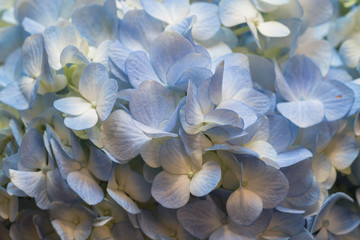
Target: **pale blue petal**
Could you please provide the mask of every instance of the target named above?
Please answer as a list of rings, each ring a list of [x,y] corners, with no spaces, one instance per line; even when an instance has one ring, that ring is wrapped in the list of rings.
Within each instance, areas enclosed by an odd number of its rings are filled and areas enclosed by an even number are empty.
[[[21,90],[19,88],[18,83],[14,81],[6,86],[5,88],[1,89],[0,94],[0,101],[16,109],[20,110],[24,110],[29,108],[29,104],[28,100]]]
[[[345,84],[353,91],[354,95],[354,101],[350,110],[348,114],[348,116],[351,116],[355,114],[360,108],[360,85],[355,82],[349,82]]]
[[[238,101],[234,100],[226,100],[222,102],[217,106],[217,109],[226,109],[231,110],[235,112],[243,119],[244,123],[244,129],[248,128],[249,127],[254,124],[257,120],[257,116],[255,112],[252,109],[252,108]]]
[[[215,35],[219,30],[221,25],[220,20],[218,14],[218,6],[212,3],[202,2],[197,2],[190,5],[190,11],[189,15],[195,15],[197,20],[192,29],[193,35],[195,39],[200,40],[205,40],[209,39]]]
[[[165,0],[163,3],[163,4],[166,8],[167,9],[170,16],[172,22],[181,20],[181,19],[185,18],[188,13],[189,13],[190,1],[188,0]]]
[[[34,198],[37,193],[37,187],[39,183],[39,182],[43,180],[43,174],[41,171],[37,172],[33,172],[19,171],[11,169],[9,170],[10,174],[10,178],[12,183],[17,187],[28,195],[29,196]]]
[[[187,82],[188,80],[187,78],[185,83],[182,78],[188,77],[187,72],[188,71],[192,71],[189,69],[198,68],[207,68],[210,64],[210,59],[208,56],[197,53],[191,53],[182,58],[175,62],[169,69],[166,76],[167,81],[169,86],[179,85],[181,84],[187,86]],[[208,76],[205,71],[204,73],[202,72],[204,71],[198,70],[201,71],[199,75],[202,76],[202,73],[206,76]],[[193,79],[198,82],[201,80]],[[201,78],[202,80],[206,80],[205,78]]]
[[[201,239],[205,239],[209,237],[213,232],[222,226],[222,219],[226,216],[215,204],[210,198],[205,200],[198,200],[190,203],[184,207],[179,209],[177,212],[177,216],[183,227],[190,233],[196,237]]]
[[[44,166],[46,165],[47,157],[46,150],[44,144],[42,135],[35,129],[29,129],[24,136],[22,143],[19,150],[19,160],[23,166],[24,166],[30,169],[35,169],[39,168],[40,169]]]
[[[66,178],[69,185],[79,196],[81,198],[89,205],[93,205],[97,204],[102,201],[104,197],[104,193],[100,187],[95,181],[88,170],[86,169],[82,169],[79,171],[70,172]]]
[[[279,165],[281,168],[290,166],[304,160],[312,157],[313,155],[309,150],[305,148],[299,147],[300,148],[295,148],[278,154],[277,157],[276,161]]]
[[[79,34],[73,25],[69,25],[63,28],[56,26],[51,26],[47,28],[44,32],[44,38],[45,48],[48,55],[48,60],[51,67],[55,70],[58,70],[63,67],[60,61],[60,57],[62,50],[66,47],[70,45],[77,47],[80,43],[81,40]]]
[[[151,193],[154,198],[158,202],[163,206],[167,208],[179,208],[185,205],[188,201],[190,197],[190,180],[187,175],[173,175],[163,171],[156,176],[152,185]]]
[[[180,111],[183,107],[185,105],[186,99],[184,96],[177,105],[176,109],[174,110],[172,114],[169,118],[165,124],[165,125],[162,130],[164,131],[171,132],[175,132],[177,133],[179,128],[181,127],[181,124],[179,120],[180,118]]]
[[[251,1],[247,0],[236,1],[228,0],[224,0],[219,3],[219,14],[222,24],[227,27],[232,27],[242,23],[246,23],[246,19],[251,19],[255,18],[258,13]]]
[[[49,171],[47,172],[46,179],[46,189],[48,194],[51,198],[52,201],[70,202],[70,201],[74,200],[77,196],[66,183],[60,174],[59,170],[57,169],[53,169],[55,170]]]
[[[160,159],[163,168],[166,172],[177,175],[178,174],[186,174],[191,171],[191,162],[190,157],[186,152],[183,144],[181,140],[175,139],[169,139],[164,143],[163,143],[161,148],[160,151]]]
[[[52,138],[53,139],[50,139],[52,150],[53,152],[62,177],[66,179],[66,178],[70,172],[80,170],[80,164],[73,160],[66,154],[57,141]]]
[[[174,32],[176,32],[182,35],[188,39],[188,40],[193,41],[192,30],[193,27],[197,20],[196,16],[192,16],[188,17],[179,22],[173,23],[166,26],[165,31]]]
[[[350,166],[359,154],[359,145],[358,141],[353,138],[349,136],[341,136],[337,135],[339,136],[335,136],[327,147],[325,151],[326,156],[330,159],[334,167],[341,170],[346,168]]]
[[[324,76],[328,73],[331,62],[332,56],[332,52],[331,45],[328,41],[324,40],[311,40],[300,44],[297,49],[296,52],[298,54],[303,54],[309,57],[316,63],[320,70],[323,76]]]
[[[160,157],[159,154],[161,145],[157,139],[153,139],[145,143],[141,146],[140,151],[141,156],[147,165],[151,167],[152,168],[156,168],[161,167]]]
[[[288,101],[293,101],[297,100],[297,96],[293,93],[293,89],[285,78],[279,67],[277,63],[275,62],[274,66],[275,70],[275,80],[276,78],[275,85],[276,90],[281,96],[281,97]]]
[[[67,98],[62,98],[54,101],[54,107],[58,110],[64,113],[71,115],[79,115],[85,112],[91,108],[91,103],[90,103],[82,98],[78,97],[65,97]]]
[[[242,187],[232,193],[228,199],[226,203],[226,209],[228,214],[232,221],[240,225],[250,226],[260,215],[263,209],[263,205],[262,200],[257,194]]]
[[[211,147],[212,145],[211,141],[201,132],[196,134],[192,134],[192,135],[186,133],[183,129],[184,128],[180,128],[179,133],[183,142],[187,153],[190,154],[195,151],[198,150],[203,150]]]
[[[346,207],[337,205],[330,210],[328,217],[331,220],[328,227],[327,227],[330,232],[337,235],[343,235],[348,233],[355,229],[359,224],[360,220],[359,216]]]
[[[127,175],[125,181],[126,183],[124,189],[127,194],[133,199],[140,202],[144,202],[148,201],[151,197],[151,184],[146,181],[143,176],[136,172],[132,170]]]
[[[22,22],[22,25],[25,31],[31,34],[40,34],[45,30],[45,26],[27,17],[26,16]]]
[[[44,53],[44,43],[43,38],[41,35],[37,34],[31,36],[26,39],[22,48],[22,53],[23,71],[26,75],[30,77],[37,78],[42,72],[44,64],[46,60],[46,53]]]
[[[72,16],[72,22],[76,27],[81,35],[85,37],[91,45],[98,46],[102,42],[107,39],[112,40],[116,38],[117,34],[118,22],[116,14],[116,10],[115,1],[107,0],[103,6],[95,4],[89,5],[76,9]]]
[[[51,205],[51,200],[47,192],[47,184],[46,177],[43,173],[38,183],[35,190],[35,196],[34,196],[36,204],[40,209],[49,209]]]
[[[2,27],[0,30],[0,45],[2,46],[0,50],[0,62],[4,64],[5,60],[16,48],[21,47],[22,44],[25,36],[24,32],[21,26],[11,26],[7,27]]]
[[[222,91],[223,85],[223,80],[224,66],[224,62],[220,62],[217,66],[214,74],[209,84],[209,95],[210,99],[213,104],[218,105],[223,99]]]
[[[144,51],[148,52],[150,48],[150,45],[157,36],[162,32],[164,28],[162,22],[148,15],[145,11],[139,10],[133,11],[128,11],[125,15],[122,21],[119,32],[119,39],[125,46],[134,51]]]
[[[98,99],[96,103],[96,110],[98,114],[101,121],[105,121],[107,119],[111,112],[115,104],[117,96],[118,85],[116,80],[114,79],[103,79],[105,80],[102,84],[100,89],[98,89]]]
[[[171,137],[177,137],[177,134],[175,133],[167,132],[150,127],[147,126],[135,120],[133,120],[136,127],[142,131],[143,131],[144,134],[150,138],[154,138]]]
[[[99,94],[99,90],[100,92],[103,88],[103,85],[113,85],[113,83],[110,83],[109,76],[108,72],[105,66],[99,63],[89,63],[91,64],[87,65],[82,74],[79,81],[79,92],[90,102],[95,104],[100,103],[101,103],[102,99],[100,99],[104,97],[103,94]],[[115,92],[117,92],[117,89],[114,89]]]
[[[40,78],[39,76],[36,80],[28,77],[24,76],[18,81],[18,85],[19,89],[23,95],[26,99],[29,105],[29,109],[31,109],[32,108],[34,104],[36,99],[39,86],[40,82]]]
[[[95,109],[91,108],[85,111],[85,112],[79,115],[75,116],[70,115],[66,116],[64,120],[64,124],[69,128],[76,130],[82,130],[87,129],[92,127],[96,124],[98,120],[98,116]]]
[[[137,88],[130,101],[129,105],[130,111],[134,119],[142,123],[147,126],[157,129],[161,129],[161,124],[168,119],[176,108],[177,105],[175,101],[175,98],[172,92],[159,83],[154,81],[145,81]]]
[[[250,54],[246,55],[248,56],[250,64],[250,68],[251,76],[252,80],[257,83],[262,87],[265,89],[275,92],[275,72],[274,63],[267,59],[257,55]]]
[[[198,89],[195,84],[191,81],[189,81],[189,83],[187,93],[185,111],[185,118],[187,123],[191,125],[196,125],[201,124],[204,120],[204,116],[198,97]]]
[[[137,156],[139,153],[141,146],[146,142],[150,140],[141,130],[136,127],[132,118],[128,113],[122,110],[117,110],[111,114],[109,118],[105,121],[101,127],[101,137],[105,147],[105,149],[119,161],[127,161]]]
[[[274,148],[277,152],[281,152],[288,148],[294,141],[296,137],[297,133],[297,127],[291,123],[287,119],[280,115],[268,115],[269,122],[270,134],[267,140]]]
[[[310,230],[312,233],[319,230],[322,228],[322,224],[324,219],[329,212],[333,207],[337,201],[341,200],[345,200],[351,202],[353,202],[353,199],[344,193],[340,192],[335,192],[337,193],[332,194],[329,196],[321,207],[318,214],[317,214],[313,223],[311,226]]]
[[[314,90],[312,94],[312,97],[322,102],[324,106],[325,110],[325,118],[329,121],[333,121],[338,120],[346,115],[349,111],[352,105],[354,98],[354,94],[352,90],[344,84],[338,81],[332,80],[328,80],[330,81],[325,81],[318,85]]]
[[[207,80],[210,79],[213,74],[212,73],[209,69],[201,67],[190,67],[183,72],[179,79],[177,79],[177,80],[172,87],[173,88],[180,91],[186,91],[188,84],[189,81],[192,81],[198,86]]]
[[[165,5],[160,2],[159,2],[152,0],[141,0],[141,2],[142,6],[147,13],[153,17],[158,19],[167,23],[170,23],[171,21],[171,16],[168,10],[165,6]]]
[[[115,191],[111,189],[108,188],[107,191],[110,196],[123,208],[128,212],[132,214],[136,214],[140,213],[140,210],[134,201],[122,191]]]
[[[64,65],[68,64],[85,65],[89,63],[89,61],[85,55],[76,47],[71,45],[69,45],[63,49],[60,55],[60,62],[62,66],[66,66]]]
[[[88,164],[88,168],[94,175],[94,176],[103,181],[108,181],[108,180],[110,176],[112,167],[112,163],[111,159],[109,159],[105,153],[104,153],[99,149],[94,147],[90,147],[90,156]]]
[[[314,1],[308,0],[301,0],[299,1],[303,9],[304,15],[303,13],[303,18],[308,25],[311,26],[317,26],[322,24],[325,23],[330,20],[333,15],[334,9],[333,3],[331,1],[325,0]],[[320,10],[315,10],[318,9]]]
[[[232,98],[232,99],[237,100],[253,108],[256,112],[260,114],[264,114],[270,110],[270,101],[268,97],[260,92],[251,88],[243,88],[235,94]]]
[[[140,51],[136,51],[136,52],[131,53],[126,60],[125,65],[127,74],[130,82],[134,88],[137,88],[141,83],[145,81],[150,80],[156,81],[161,83],[161,82],[155,72],[148,58],[145,53],[145,52]]]
[[[233,110],[223,109],[219,108],[221,109],[215,109],[207,113],[204,117],[204,118],[203,122],[210,123],[215,123],[215,127],[217,125],[230,125],[238,128],[243,129],[244,125],[244,122],[242,118],[235,112]]]
[[[204,196],[211,192],[216,187],[219,182],[221,178],[221,169],[217,162],[213,161],[208,161],[203,165],[199,171],[195,173],[191,180],[190,187],[190,192],[195,196],[199,197]]]
[[[311,187],[303,194],[297,197],[292,197],[294,198],[288,197],[287,197],[286,201],[288,202],[293,206],[295,206],[300,208],[304,208],[309,207],[315,204],[319,201],[319,199],[321,192],[319,184],[315,177],[314,176],[313,181]]]
[[[56,0],[32,0],[30,1],[26,1],[22,2],[17,6],[16,11],[16,15],[17,21],[21,23],[25,17],[29,18],[45,26],[47,26],[56,22],[60,15],[61,5],[62,1]]]
[[[302,128],[306,128],[315,125],[319,123],[324,119],[325,113],[324,105],[320,101],[316,100],[306,100],[308,101],[286,102],[277,104],[277,108],[280,113],[296,125]]]
[[[224,69],[222,91],[223,99],[230,99],[243,88],[252,88],[252,84],[251,77],[249,70],[246,68],[241,68],[237,66],[233,66],[233,67]]]
[[[322,77],[321,73],[319,69],[312,60],[304,55],[296,55],[290,59],[285,68],[284,75],[286,80],[289,85],[291,91],[298,100],[302,97],[306,99],[312,92],[314,88],[318,84],[322,81]]]
[[[165,83],[167,82],[166,75],[169,69],[175,62],[189,54],[195,51],[194,47],[191,42],[190,42],[180,34],[173,32],[163,32],[154,40],[151,46],[150,51],[150,60],[157,74],[161,80]]]
[[[311,188],[313,181],[313,176],[312,163],[310,159],[306,159],[290,166],[281,169],[281,170],[287,178],[289,183],[289,186],[288,197],[295,197],[299,196],[307,191]]]
[[[243,181],[248,181],[247,188],[257,194],[262,200],[264,208],[269,209],[273,208],[279,205],[286,197],[288,193],[289,188],[289,184],[287,179],[283,173],[279,170],[273,167],[267,165],[259,159],[254,157],[248,157],[244,158],[241,158],[241,162],[243,165]]]

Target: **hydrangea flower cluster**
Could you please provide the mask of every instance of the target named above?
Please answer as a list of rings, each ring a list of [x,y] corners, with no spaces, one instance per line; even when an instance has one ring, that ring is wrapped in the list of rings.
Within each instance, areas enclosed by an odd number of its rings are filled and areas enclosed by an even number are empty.
[[[208,1],[168,0],[0,0],[0,239],[123,240],[133,239],[178,240],[204,239],[217,240],[306,240],[319,239],[357,240],[360,235],[360,10],[357,1],[319,0],[214,0]]]

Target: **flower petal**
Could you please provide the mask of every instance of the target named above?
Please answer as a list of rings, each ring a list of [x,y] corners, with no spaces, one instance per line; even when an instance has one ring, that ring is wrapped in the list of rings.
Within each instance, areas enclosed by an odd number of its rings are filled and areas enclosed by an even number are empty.
[[[190,180],[187,175],[173,175],[166,172],[162,170],[155,178],[152,187],[151,192],[153,197],[163,206],[167,208],[179,208],[185,205],[188,201],[190,197]]]
[[[90,205],[94,205],[102,201],[104,197],[104,193],[100,187],[95,181],[88,170],[86,169],[81,169],[80,171],[76,171],[69,173],[67,177],[67,181],[69,185],[86,203]]]
[[[232,221],[238,224],[248,226],[252,224],[260,215],[263,209],[263,204],[261,199],[258,195],[251,191],[245,188],[241,187],[241,188],[233,192],[228,199],[226,203],[226,209],[228,214]]]
[[[190,192],[195,196],[199,197],[204,196],[211,192],[216,187],[219,182],[221,178],[221,169],[217,162],[213,161],[207,161],[201,168],[199,172],[195,173],[191,180],[190,187]]]
[[[106,150],[118,160],[121,161],[126,161],[136,157],[139,153],[141,146],[146,142],[150,140],[141,130],[136,127],[133,120],[129,114],[123,110],[117,110],[111,114],[109,118],[105,121],[101,127],[101,137],[104,144]]]
[[[266,22],[262,22],[258,24],[257,28],[262,35],[269,37],[285,37],[289,35],[290,33],[290,31],[286,26],[279,22],[275,21],[268,21]]]

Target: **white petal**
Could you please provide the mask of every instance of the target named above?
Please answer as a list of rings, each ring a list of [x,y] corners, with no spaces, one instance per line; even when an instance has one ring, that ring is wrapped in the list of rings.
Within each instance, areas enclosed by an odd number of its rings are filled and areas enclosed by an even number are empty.
[[[79,115],[85,112],[89,109],[91,108],[91,103],[90,103],[82,98],[78,97],[69,97],[60,99],[54,101],[54,107],[58,110],[67,114],[74,115]]]
[[[289,35],[290,34],[290,30],[284,25],[279,22],[273,21],[269,21],[267,22],[263,22],[258,24],[257,28],[262,35],[269,37],[285,37]]]
[[[257,11],[253,5],[249,0],[240,0],[236,1],[230,0],[222,0],[219,4],[219,14],[222,24],[227,27],[231,27],[246,22],[246,19],[252,19],[256,16],[258,12]]]
[[[82,130],[87,129],[92,127],[96,124],[98,120],[98,116],[95,109],[94,108],[90,108],[83,113],[77,116],[67,116],[64,120],[64,124],[68,127],[75,130]]]

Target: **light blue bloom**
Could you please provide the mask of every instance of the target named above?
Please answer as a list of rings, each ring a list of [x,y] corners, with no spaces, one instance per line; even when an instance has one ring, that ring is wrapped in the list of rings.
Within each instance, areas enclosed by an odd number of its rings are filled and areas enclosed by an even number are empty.
[[[141,211],[133,200],[141,202],[145,202],[149,200],[151,196],[150,189],[150,185],[141,175],[134,171],[130,169],[129,165],[122,165],[116,164],[110,177],[107,189],[108,194],[122,207],[128,212],[132,214],[137,214]]]
[[[317,232],[316,237],[318,239],[328,239],[332,237],[334,238],[338,235],[344,235],[351,232],[353,230],[359,225],[360,221],[360,217],[359,212],[355,212],[349,208],[349,203],[354,201],[349,196],[341,192],[337,192],[329,197],[326,201],[321,208],[312,225],[310,231],[313,233]],[[341,204],[341,199],[345,200]]]
[[[95,217],[94,213],[82,205],[76,204],[73,205],[69,204],[53,203],[50,209],[50,213],[52,217],[51,224],[54,228],[62,240],[71,239],[86,239],[90,235],[92,228],[92,223]]]
[[[161,3],[151,0],[142,0],[141,2],[144,9],[147,13],[155,18],[159,19],[168,24],[168,27],[172,28],[172,25],[176,25],[186,18],[188,17],[195,16],[196,20],[194,24],[192,29],[193,37],[198,40],[205,40],[209,39],[215,35],[220,28],[220,20],[218,14],[218,6],[212,3],[202,2],[197,2],[190,4],[188,0],[168,0]]]
[[[85,98],[77,97],[71,97],[59,99],[54,102],[54,107],[60,111],[61,111],[69,115],[64,118],[65,125],[70,128],[77,130],[81,130],[91,128],[97,123],[99,118],[102,122],[107,119],[111,112],[116,100],[117,86],[117,82],[113,79],[109,78],[107,70],[102,64],[96,63],[90,63],[85,69],[81,76],[79,83],[79,92]]]
[[[113,40],[117,37],[118,25],[118,21],[117,17],[115,0],[107,0],[102,4],[92,4],[86,5],[76,9],[72,16],[72,22],[82,36],[86,38],[90,44],[97,47],[102,42],[106,40]]]
[[[110,176],[112,165],[111,160],[99,149],[93,146],[90,147],[90,153],[88,154],[79,141],[72,133],[71,144],[74,158],[70,158],[63,150],[58,142],[54,138],[50,139],[52,151],[54,152],[55,158],[62,177],[66,180],[68,184],[87,204],[94,205],[102,201],[104,197],[103,191],[99,185],[97,179],[104,181],[108,180]]]
[[[236,174],[239,183],[238,188],[229,197],[226,203],[226,209],[231,220],[240,225],[249,226],[259,217],[263,209],[271,209],[276,207],[281,204],[288,194],[289,190],[289,182],[283,173],[279,170],[267,165],[261,160],[254,157],[238,155],[239,165]]]
[[[49,0],[51,1],[43,0],[31,0],[29,1],[21,1],[16,5],[15,12],[16,18],[18,22],[23,26],[25,30],[31,34],[42,33],[46,27],[55,24],[61,16],[61,8],[64,2],[63,0]]]
[[[101,137],[106,150],[116,159],[115,161],[125,162],[130,160],[135,157],[140,153],[146,163],[152,167],[160,167],[159,152],[161,143],[168,138],[177,136],[178,124],[178,116],[179,108],[183,107],[183,102],[178,95],[166,88],[156,81],[144,81],[134,92],[129,104],[130,113],[124,110],[114,111],[101,127]]]
[[[1,90],[0,95],[0,100],[5,103],[19,110],[24,110],[32,107],[36,98],[40,82],[47,82],[54,85],[54,80],[49,68],[47,60],[47,55],[44,46],[44,41],[42,36],[38,34],[30,36],[26,39],[22,48],[22,56],[21,58],[23,71],[23,75],[18,79],[13,79],[5,88]]]
[[[31,197],[34,197],[38,206],[42,209],[48,209],[51,205],[51,201],[62,201],[67,202],[72,200],[76,197],[74,194],[62,179],[58,169],[55,167],[53,158],[47,151],[44,144],[43,138],[39,132],[34,129],[30,129],[25,134],[19,150],[19,157],[18,170],[10,169],[9,171],[11,180],[14,185]]]
[[[178,208],[184,206],[189,201],[190,193],[195,196],[200,197],[204,196],[211,192],[218,184],[221,178],[221,167],[214,161],[210,161],[204,162],[201,153],[197,152],[190,156],[187,154],[181,141],[176,139],[168,139],[162,146],[160,150],[160,158],[161,164],[164,170],[157,175],[156,176],[153,182],[151,192],[153,197],[163,206],[167,208]]]
[[[296,125],[302,128],[313,126],[325,120],[330,121],[338,120],[346,116],[350,109],[354,100],[354,94],[352,90],[344,84],[335,80],[324,81],[319,69],[311,60],[303,55],[291,57],[285,69],[283,76],[277,68],[277,73],[276,85],[277,91],[286,102],[281,102],[277,104],[277,108],[280,113],[291,121]]]

